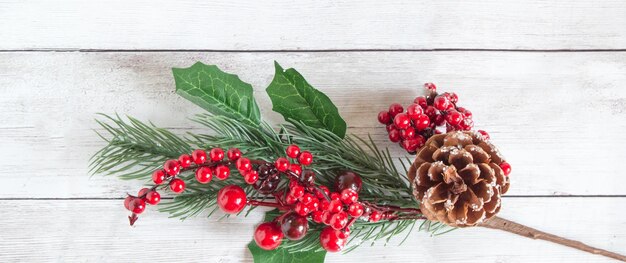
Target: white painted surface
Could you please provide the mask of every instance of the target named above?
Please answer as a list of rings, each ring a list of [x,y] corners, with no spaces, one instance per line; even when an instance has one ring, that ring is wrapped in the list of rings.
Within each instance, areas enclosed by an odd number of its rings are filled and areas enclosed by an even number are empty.
[[[0,1],[0,113],[0,180],[0,262],[98,261],[168,261],[251,262],[245,247],[261,214],[218,222],[201,217],[182,222],[150,210],[134,229],[129,227],[120,198],[128,191],[136,191],[142,182],[124,182],[112,177],[87,176],[87,160],[103,143],[93,134],[95,112],[130,114],[182,133],[202,130],[184,118],[202,110],[175,95],[170,67],[186,67],[198,60],[215,64],[252,84],[264,116],[272,123],[280,122],[264,92],[273,75],[272,60],[297,69],[314,85],[328,94],[336,102],[352,133],[360,135],[371,133],[379,145],[387,145],[383,128],[376,123],[375,114],[392,102],[408,103],[422,82],[431,81],[460,95],[462,105],[473,111],[478,127],[488,130],[514,167],[511,189],[501,216],[535,227],[626,255],[626,179],[621,164],[626,157],[624,133],[626,123],[626,52],[542,52],[547,49],[626,49],[626,1],[484,1],[478,4],[465,1],[396,1],[384,4],[370,1],[328,1],[305,3],[272,1],[224,2],[99,1]],[[492,230],[462,229],[433,239],[416,231],[404,245],[364,247],[347,255],[329,255],[328,262],[460,262],[601,262],[607,259],[540,241],[535,241]],[[110,52],[15,52],[33,49],[171,49],[285,50],[388,49],[392,52]],[[489,51],[399,52],[395,49],[446,49],[529,49],[533,52]],[[559,195],[578,195],[583,197],[555,197]]]
[[[237,217],[219,221],[201,216],[183,222],[169,218],[150,209],[140,218],[135,227],[129,227],[121,200],[5,200],[0,202],[0,211],[3,216],[3,232],[0,241],[1,257],[3,262],[12,261],[30,262],[39,261],[87,261],[144,262],[148,261],[167,262],[252,262],[251,255],[244,248],[251,239],[254,227],[263,218],[260,210],[247,217]],[[400,236],[385,246],[378,244],[372,247],[366,244],[349,254],[329,254],[326,262],[561,262],[601,262],[607,259],[542,241],[533,240],[494,230],[476,228],[456,230],[441,236],[431,237],[425,232],[414,232],[401,247],[397,245],[405,236]],[[626,226],[621,209],[626,198],[505,198],[502,216],[558,234],[618,252],[626,253]]]
[[[595,1],[591,0],[543,0],[523,1],[509,0],[469,1],[428,1],[396,0],[392,1],[358,0],[289,1],[283,0],[255,1],[197,1],[183,0],[177,1],[149,0],[131,1],[117,0],[95,1],[67,0],[50,1],[42,0],[0,0],[0,49],[220,49],[239,50],[262,49],[421,49],[444,48],[547,49],[599,49],[626,48],[626,6],[622,0]]]

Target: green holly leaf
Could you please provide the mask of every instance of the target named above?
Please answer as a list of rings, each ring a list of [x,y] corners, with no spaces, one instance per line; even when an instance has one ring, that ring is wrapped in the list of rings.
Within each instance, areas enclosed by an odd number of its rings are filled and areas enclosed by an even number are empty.
[[[313,251],[289,252],[285,249],[280,247],[274,250],[269,251],[261,249],[253,240],[248,244],[248,248],[252,254],[255,263],[281,263],[285,262],[300,263],[323,263],[325,259],[326,251],[322,250],[317,252]]]
[[[276,70],[274,78],[266,90],[273,104],[273,110],[281,114],[287,120],[299,121],[310,127],[321,128],[327,129],[342,138],[346,135],[346,124],[339,114],[338,109],[326,95],[314,88],[306,81],[302,75],[292,68],[285,70],[275,61],[275,68]]]
[[[259,109],[253,96],[253,90],[251,85],[240,80],[238,76],[221,71],[216,65],[206,65],[200,62],[199,62],[188,68],[173,68],[177,94],[196,104],[213,114],[225,116],[238,119],[249,125],[258,126],[261,118]]]

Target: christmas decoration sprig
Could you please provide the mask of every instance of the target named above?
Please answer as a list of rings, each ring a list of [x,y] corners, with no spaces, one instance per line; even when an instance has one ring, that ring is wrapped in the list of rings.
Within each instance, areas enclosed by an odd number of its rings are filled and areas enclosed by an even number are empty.
[[[346,125],[337,108],[327,96],[314,88],[294,69],[285,70],[276,62],[274,78],[267,88],[274,110],[285,118],[286,123],[274,127],[263,121],[250,84],[214,66],[197,63],[189,68],[173,69],[177,93],[208,111],[191,119],[207,128],[207,133],[177,135],[169,131],[130,117],[101,115],[98,122],[104,131],[98,134],[108,144],[93,156],[90,165],[92,173],[116,175],[123,179],[147,180],[151,186],[143,188],[135,195],[128,194],[124,201],[125,208],[130,211],[129,222],[134,226],[147,205],[160,205],[160,210],[182,219],[207,211],[210,217],[218,210],[231,215],[246,214],[257,207],[269,207],[264,222],[257,226],[249,248],[256,262],[323,262],[326,252],[349,251],[364,243],[382,240],[386,242],[399,235],[409,235],[415,227],[439,235],[461,227],[478,225],[543,239],[619,259],[623,256],[538,231],[495,216],[501,207],[500,195],[508,191],[510,166],[491,143],[486,132],[462,132],[454,130],[471,130],[473,123],[471,112],[455,105],[459,97],[453,93],[437,94],[434,84],[427,84],[427,97],[418,97],[405,113],[400,105],[393,104],[387,112],[380,112],[377,119],[386,126],[392,141],[397,142],[410,153],[417,154],[417,160],[392,158],[388,150],[377,147],[371,139],[346,134]],[[161,202],[163,192],[176,193],[175,198]]]

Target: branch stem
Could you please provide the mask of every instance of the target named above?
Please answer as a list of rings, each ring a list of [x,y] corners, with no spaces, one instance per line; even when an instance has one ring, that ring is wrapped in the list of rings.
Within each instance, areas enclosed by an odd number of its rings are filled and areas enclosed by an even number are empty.
[[[613,252],[587,245],[581,242],[565,238],[544,232],[518,223],[499,217],[494,217],[478,226],[482,227],[501,230],[534,239],[539,239],[570,247],[590,253],[604,256],[626,262],[626,256]]]

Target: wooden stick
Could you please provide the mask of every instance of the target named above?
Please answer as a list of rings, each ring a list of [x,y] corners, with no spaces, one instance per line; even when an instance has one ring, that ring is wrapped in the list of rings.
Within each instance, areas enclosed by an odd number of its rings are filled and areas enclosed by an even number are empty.
[[[524,225],[519,224],[509,220],[498,217],[494,217],[479,225],[479,226],[488,228],[501,230],[534,239],[539,239],[563,245],[591,253],[605,256],[626,262],[626,256],[622,255],[602,249],[592,247],[581,242],[565,238],[544,232],[538,230]]]

